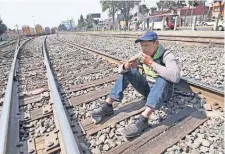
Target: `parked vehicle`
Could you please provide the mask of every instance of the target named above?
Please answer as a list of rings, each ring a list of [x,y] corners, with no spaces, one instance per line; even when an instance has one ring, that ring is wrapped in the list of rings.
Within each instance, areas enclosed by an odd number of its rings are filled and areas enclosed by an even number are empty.
[[[36,34],[39,35],[43,34],[43,29],[41,25],[38,24],[35,26]]]
[[[23,34],[26,36],[31,36],[35,35],[35,31],[34,28],[30,27],[26,25],[25,24],[22,28]]]
[[[200,26],[204,25],[204,22],[201,21],[197,21],[196,24],[196,26]]]
[[[203,25],[208,26],[213,26],[215,21],[207,21],[203,23],[205,24]]]
[[[217,30],[220,31],[224,31],[225,27],[225,23],[224,20],[220,20],[218,23],[218,25]],[[213,26],[212,30],[214,30],[214,29],[216,25],[216,21]]]
[[[51,34],[55,34],[56,33],[54,28],[51,28]]]
[[[151,24],[153,20],[154,24],[154,25],[153,29],[157,29],[157,30],[162,28],[163,20],[164,17],[165,19],[164,26],[165,28],[174,29],[175,18],[177,18],[178,22],[177,23],[177,27],[181,26],[180,25],[180,19],[178,15],[174,14],[161,14],[157,15],[153,15],[146,18],[149,19],[148,21],[150,25],[151,28]]]
[[[49,27],[45,27],[45,34],[49,35],[51,33],[51,29]]]

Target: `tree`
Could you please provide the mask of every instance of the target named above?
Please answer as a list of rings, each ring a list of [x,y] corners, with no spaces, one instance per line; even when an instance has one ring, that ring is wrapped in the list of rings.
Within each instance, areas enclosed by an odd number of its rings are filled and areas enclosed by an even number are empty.
[[[176,8],[183,8],[185,5],[186,7],[186,5],[185,1],[177,1],[176,6]]]
[[[132,16],[130,15],[130,11],[137,5],[141,2],[133,1],[118,1],[117,4],[118,9],[123,15],[125,19],[126,28],[128,28],[128,22],[131,18]]]
[[[86,27],[89,28],[93,28],[93,24],[94,22],[93,18],[89,15],[87,15],[85,20],[86,24]]]
[[[86,23],[83,17],[83,15],[80,15],[80,19],[78,19],[78,28],[81,28],[86,26]]]
[[[158,10],[162,10],[163,11],[165,9],[173,10],[175,11],[178,9],[176,8],[181,8],[187,5],[182,1],[176,1],[178,2],[172,1],[160,1],[156,3],[158,8]]]
[[[200,3],[201,5],[201,1],[196,2],[198,1],[189,1],[188,4],[189,2],[189,6],[195,7],[199,5]],[[193,9],[192,7],[191,14],[191,25],[193,21]]]
[[[150,14],[152,14],[158,9],[156,7],[150,7]]]
[[[176,7],[176,5],[175,1],[160,1],[156,3],[159,10],[165,11],[164,10],[164,9],[168,9],[171,10],[175,5]]]
[[[114,20],[115,14],[118,10],[123,15],[125,19],[126,27],[128,27],[128,21],[133,17],[130,14],[130,12],[134,7],[140,3],[139,1],[110,1],[112,2],[108,1],[105,1],[101,0],[100,2],[102,6],[102,10],[104,13],[107,9],[109,11],[109,15],[112,16],[113,20],[113,26],[114,24]]]
[[[7,27],[0,18],[0,36],[4,33],[6,32],[7,28]]]
[[[109,12],[109,17],[112,17],[113,23],[113,29],[115,29],[115,14],[117,13],[118,9],[118,2],[114,1],[105,1],[101,0],[100,3],[102,7],[102,11],[105,12],[107,9]]]
[[[191,6],[195,7],[202,3],[201,1],[190,1],[187,3]]]
[[[65,25],[64,24],[60,24],[58,28],[59,31],[66,31],[67,29]]]
[[[158,2],[156,3],[158,10],[162,10],[163,12],[163,3],[162,2]]]
[[[139,12],[143,15],[144,15],[148,13],[150,9],[144,4],[142,6],[141,4],[138,8]]]
[[[138,9],[140,14],[144,16],[148,13],[149,13],[149,9],[150,10],[144,3],[143,5],[139,5]],[[136,26],[136,30],[142,22],[143,21],[137,21]]]

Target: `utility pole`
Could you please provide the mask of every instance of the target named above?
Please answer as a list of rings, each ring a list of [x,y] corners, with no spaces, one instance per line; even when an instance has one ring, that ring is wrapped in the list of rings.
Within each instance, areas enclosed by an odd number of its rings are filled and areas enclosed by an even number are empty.
[[[34,28],[34,32],[36,33],[35,25],[35,21],[34,16],[32,16],[33,20]]]
[[[113,15],[112,13],[113,21],[113,32],[115,29],[115,21],[114,17],[115,19],[115,14],[114,1],[112,1],[112,7],[113,5],[112,10]]]
[[[19,37],[18,24],[16,24],[15,27],[17,28],[17,32],[18,36]]]

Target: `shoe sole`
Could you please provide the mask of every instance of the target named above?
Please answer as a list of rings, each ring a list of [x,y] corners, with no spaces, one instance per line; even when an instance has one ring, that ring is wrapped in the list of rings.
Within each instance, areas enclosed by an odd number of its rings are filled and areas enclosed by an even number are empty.
[[[94,124],[98,124],[102,119],[102,117],[100,116],[93,116],[95,117],[91,116],[91,120],[92,120]],[[110,116],[114,114],[114,112],[110,113],[104,115],[106,116]]]
[[[133,138],[138,136],[142,133],[140,133],[133,135],[124,135],[126,134],[120,131],[120,134],[125,137],[128,138]]]
[[[133,135],[124,135],[126,134],[122,131],[121,130],[119,131],[121,135],[127,138],[133,138],[141,135],[147,128],[145,128],[145,129],[140,132],[140,133]]]
[[[95,125],[96,124],[99,123],[101,121],[101,117],[94,117],[96,118],[92,117],[91,118],[91,119]]]

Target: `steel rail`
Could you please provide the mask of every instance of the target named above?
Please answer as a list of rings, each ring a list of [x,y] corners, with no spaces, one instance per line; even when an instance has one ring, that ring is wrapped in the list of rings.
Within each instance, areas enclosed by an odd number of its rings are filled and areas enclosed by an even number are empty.
[[[166,41],[173,41],[182,42],[187,43],[185,42],[190,43],[205,44],[210,44],[211,43],[212,44],[219,45],[223,46],[224,44],[224,42],[219,42],[207,41],[203,41],[189,40],[184,40],[174,39],[170,39],[160,38],[159,36],[159,40]],[[137,38],[134,36],[121,36],[117,35],[119,36],[111,35],[108,36],[104,35],[100,35],[103,37],[111,37],[126,38]],[[191,38],[193,37],[188,37]]]
[[[67,154],[80,154],[79,146],[78,145],[74,137],[70,124],[65,111],[63,104],[61,100],[60,94],[58,91],[50,65],[47,53],[46,52],[46,41],[47,37],[45,37],[42,48],[44,58],[44,62],[46,67],[47,72],[47,76],[49,81],[50,90],[52,94],[54,106],[55,108],[56,114],[59,124],[60,128],[60,132],[61,132],[65,148]]]
[[[0,45],[0,48],[3,48],[11,45],[17,43],[18,38],[16,39],[14,39],[9,41],[5,43]],[[31,40],[27,38],[20,38],[20,40],[19,38],[20,42],[24,40],[26,41],[27,40]]]
[[[17,60],[18,53],[23,45],[27,42],[30,40],[28,40],[19,46],[20,42],[19,38],[18,37],[16,49],[15,50],[13,62],[12,61],[11,68],[9,74],[6,91],[5,92],[5,96],[3,101],[3,105],[2,112],[0,119],[0,154],[6,154],[8,137],[9,128],[10,114],[11,107],[12,103],[12,97],[13,81],[15,72],[15,68]]]
[[[18,42],[14,40],[12,41],[10,41],[1,45],[0,44],[0,48],[5,48],[3,47],[9,46]]]
[[[220,39],[218,40],[223,39],[225,38],[221,36],[195,36],[181,35],[164,35],[158,34],[158,37],[170,37],[171,39],[171,37],[186,38],[196,38],[211,39]],[[124,34],[120,33],[122,34],[111,34],[114,35],[120,35],[135,36],[140,36],[143,34]]]
[[[161,37],[171,37],[169,38],[173,37],[186,38],[196,38],[211,39],[215,39],[222,40],[225,38],[221,36],[195,36],[191,35],[193,36],[183,35],[166,35],[158,34],[159,39]],[[143,35],[144,34],[139,33],[135,34],[119,33],[106,34],[102,33],[103,34],[91,33],[87,33],[75,32],[75,34],[88,35],[117,35],[121,36],[119,35],[123,36],[122,35],[126,36],[139,37]]]
[[[224,89],[222,89],[197,81],[196,80],[185,77],[181,77],[181,79],[180,81],[176,86],[178,89],[190,92],[191,91],[198,93],[204,98],[206,98],[211,105],[214,105],[215,103],[219,103],[220,107],[224,108]],[[90,51],[95,53],[103,57],[103,58],[107,57],[108,60],[117,64],[121,64],[125,62],[126,60],[104,53],[100,51],[95,50],[70,42],[67,40],[59,40],[69,44],[70,45],[75,46],[86,51]]]
[[[207,38],[211,39],[213,39],[208,41],[193,40],[189,40],[185,39],[187,40],[177,39],[168,39],[167,40],[168,36],[157,35],[159,36],[159,40],[164,41],[170,41],[181,42],[188,43],[203,44],[207,45],[209,44],[213,44],[219,46],[224,46],[224,42],[217,42],[213,41],[212,40],[216,39],[222,40],[224,38],[220,37],[198,37],[200,38],[209,39]],[[80,34],[82,33],[76,33],[79,35],[89,35],[103,37],[108,37],[125,38],[137,38],[141,36],[142,35],[128,34],[107,34],[109,35],[103,34],[90,34],[86,33]],[[185,38],[191,39],[194,38],[199,38],[196,36],[183,36],[184,39]],[[170,36],[170,38],[176,37],[181,38],[182,38],[182,36]],[[165,37],[166,38],[161,38],[161,37]]]

